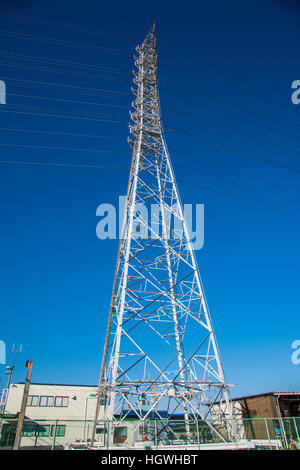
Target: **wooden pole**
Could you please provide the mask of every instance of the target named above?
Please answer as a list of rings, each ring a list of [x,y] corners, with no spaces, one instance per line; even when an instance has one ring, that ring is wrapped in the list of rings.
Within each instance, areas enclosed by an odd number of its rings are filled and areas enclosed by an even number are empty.
[[[56,435],[57,431],[57,426],[58,420],[55,421],[53,436],[52,446],[52,450],[55,450]],[[53,430],[53,426],[52,424],[52,428]]]
[[[18,419],[18,423],[14,442],[13,450],[19,450],[20,448],[20,444],[22,435],[22,431],[24,422],[25,414],[27,403],[28,398],[31,379],[33,365],[33,361],[28,360],[25,364],[25,367],[27,367],[27,373],[26,380],[24,386],[23,396],[22,401],[21,408]]]

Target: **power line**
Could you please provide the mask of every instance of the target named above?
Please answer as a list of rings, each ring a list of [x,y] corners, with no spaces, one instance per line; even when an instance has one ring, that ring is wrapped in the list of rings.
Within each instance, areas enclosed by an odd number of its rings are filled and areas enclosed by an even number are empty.
[[[104,165],[91,165],[81,164],[63,163],[22,161],[0,160],[0,163],[5,164],[28,165],[48,166],[63,167],[93,168],[98,169],[122,169],[127,170],[127,167],[112,166]],[[31,146],[15,144],[4,144],[0,143],[1,146],[5,146],[5,145],[17,147],[34,148],[38,149],[61,150],[90,152],[94,152],[99,153],[104,152],[114,154],[119,154],[122,152],[111,152],[108,150],[98,150],[71,148],[57,147],[35,146]],[[190,181],[188,182],[181,179],[177,180],[177,181],[203,189],[227,196],[245,202],[256,205],[261,205],[269,209],[278,211],[279,210],[274,208],[274,207],[248,200],[232,194],[224,193],[208,187],[194,183]],[[226,182],[229,182],[245,188],[261,192],[270,195],[270,193],[265,192],[258,189],[246,185],[242,185],[232,181],[217,177],[218,178]],[[175,166],[183,167],[183,168],[195,170],[191,168],[181,165],[176,164]],[[286,214],[299,218],[299,216],[289,212]],[[210,176],[215,176],[208,173],[206,173]],[[205,173],[201,171],[201,173]]]
[[[24,165],[32,165],[45,166],[66,167],[76,167],[83,168],[104,169],[115,169],[128,170],[128,168],[126,167],[113,166],[103,165],[94,165],[78,164],[62,163],[42,162],[16,161],[4,160],[0,160],[1,165],[2,164]]]
[[[227,125],[235,130],[240,128],[244,132],[250,134],[251,136],[255,135],[259,135],[266,136],[266,132],[255,129],[254,130],[255,133],[253,133],[243,126],[238,125],[237,123],[231,120],[225,119],[221,119],[217,116],[214,115],[212,116],[201,111],[193,111],[193,114],[189,113],[183,108],[175,104],[168,101],[163,100],[162,102],[167,104],[168,106],[171,105],[172,114],[175,108],[175,114],[178,114],[180,116],[190,117],[194,123],[196,119],[198,124],[199,120],[195,115],[200,115],[210,119],[214,119],[214,126],[216,120],[223,124]],[[267,129],[276,130],[276,137],[278,140],[278,132],[285,133],[277,127],[268,127],[261,125],[263,124],[257,124],[259,125]],[[281,144],[281,148],[286,149],[290,151],[291,149],[287,146],[282,146]],[[293,145],[293,152],[294,150],[294,143],[284,141],[287,143]],[[270,144],[268,141],[261,139],[264,142],[268,143],[269,146]],[[274,147],[278,148],[278,143],[276,143],[276,147],[274,144]],[[199,122],[208,122],[203,120]],[[258,125],[254,123],[255,126]],[[289,134],[286,135],[289,137]],[[171,117],[175,117],[174,115]],[[293,137],[296,138],[296,136]]]
[[[85,110],[84,111],[78,110],[73,111],[67,110],[63,110],[64,114],[64,116],[74,116],[83,117],[100,118],[104,118],[108,119],[113,117],[116,116],[110,113],[101,113],[93,111],[94,112],[89,112]],[[26,105],[17,104],[11,103],[11,104],[6,106],[11,110],[15,110],[12,108],[17,108],[17,110],[21,110],[24,109],[30,111],[37,111],[41,110],[44,111],[45,109],[43,106],[31,105],[30,106]],[[50,112],[53,109],[49,109]],[[48,111],[47,108],[46,111]]]
[[[82,110],[69,111],[71,110],[66,111],[64,110],[63,112],[68,114],[65,115],[72,115],[82,117],[90,116],[91,117],[98,117],[109,118],[113,116],[111,113],[101,113],[93,111],[94,112],[80,111]],[[10,104],[6,106],[10,109],[13,108],[31,110],[35,111],[38,110],[44,110],[46,109],[42,106],[34,105],[29,105],[10,103]],[[52,111],[51,108],[50,111]]]
[[[59,117],[67,117],[65,116],[56,116]],[[79,150],[77,149],[68,149],[71,150]],[[233,150],[237,150],[235,149],[231,149],[231,151]],[[1,144],[4,145],[9,145],[7,144]],[[48,148],[46,147],[40,147],[43,148]],[[84,149],[81,151],[86,151]],[[67,148],[66,150],[68,150]],[[252,187],[251,189],[253,189]]]
[[[101,72],[112,73],[114,74],[127,73],[118,68],[113,67],[88,64],[80,62],[68,61],[60,59],[52,59],[48,57],[47,58],[39,56],[35,56],[22,54],[11,53],[4,51],[0,51],[1,55],[15,58],[19,58],[29,60],[50,63],[56,65],[75,66],[79,67],[87,69],[87,68],[91,68]]]
[[[16,19],[35,23],[40,24],[47,24],[67,29],[71,29],[77,31],[86,32],[90,34],[102,35],[112,37],[115,39],[128,39],[130,42],[136,40],[131,36],[125,35],[118,33],[110,32],[98,29],[92,28],[86,28],[81,26],[60,22],[50,20],[46,20],[42,18],[39,18],[17,14],[13,14],[9,12],[1,12],[1,16],[4,16]]]
[[[26,133],[34,133],[43,134],[56,135],[78,137],[84,137],[100,139],[110,139],[114,140],[121,141],[121,138],[111,136],[93,135],[89,134],[73,133],[57,132],[41,130],[23,129],[10,128],[6,128],[0,127],[0,131],[8,131]]]
[[[66,163],[44,162],[20,161],[0,160],[0,164],[25,165],[47,166],[60,167],[72,167],[96,169],[109,169],[128,170],[128,167],[111,166],[105,165],[96,165],[78,164]],[[254,205],[259,206],[279,212],[294,217],[299,218],[299,216],[293,213],[278,210],[278,208],[253,201],[248,200],[232,194],[226,193],[221,192],[209,187],[197,184],[190,181],[186,181],[181,179],[177,179],[178,182],[206,190],[212,192],[244,202]]]
[[[273,193],[268,192],[256,187],[251,186],[241,183],[235,181],[231,179],[224,178],[215,174],[213,174],[204,170],[198,170],[193,167],[193,168],[180,164],[174,164],[174,166],[178,166],[178,167],[182,168],[195,172],[199,174],[208,176],[217,179],[226,183],[232,184],[241,188],[253,191],[264,194],[273,198],[275,197],[273,196],[279,196],[281,200],[284,200],[298,204],[300,204],[300,201],[293,200],[289,198],[283,197],[280,195]]]
[[[193,134],[181,131],[177,129],[172,129],[168,128],[170,129],[165,129],[169,132],[177,133],[181,135],[185,136],[193,140],[197,140],[209,145],[229,151],[233,153],[251,158],[276,167],[281,168],[287,171],[297,173],[295,174],[300,174],[300,170],[294,167],[289,166],[264,157],[262,157],[252,153],[246,152],[230,147],[205,139],[199,137]]]
[[[209,187],[201,185],[180,179],[177,179],[177,182],[180,182],[187,185],[192,186],[212,192],[223,196],[228,197],[253,205],[269,209],[276,212],[294,217],[298,219],[300,218],[300,216],[296,214],[290,212],[282,211],[276,207],[276,208],[272,206],[259,202],[251,201],[247,199],[242,198],[233,194],[221,192]]]
[[[115,49],[111,49],[99,46],[91,46],[87,44],[67,41],[50,38],[47,38],[39,36],[31,35],[24,33],[19,33],[2,29],[0,29],[0,34],[18,39],[29,40],[35,42],[58,45],[62,46],[67,47],[86,50],[94,52],[100,52],[119,56],[120,55],[124,54],[124,52]]]
[[[97,89],[92,88],[88,87],[77,86],[71,85],[61,84],[50,82],[45,82],[35,81],[23,79],[7,77],[0,77],[3,79],[15,81],[25,83],[30,83],[36,85],[48,86],[61,87],[69,89],[72,88],[78,90],[83,90],[94,94],[97,93],[104,93],[110,95],[130,95],[130,93],[117,90]]]
[[[193,121],[192,123],[190,120],[180,117],[175,117],[174,115],[166,114],[165,113],[166,116],[179,120],[183,121],[201,128],[213,130],[214,132],[219,134],[226,133],[226,129],[217,130],[215,127],[213,127],[201,124],[198,124],[198,119],[196,123]],[[276,148],[277,152],[282,153],[284,153],[285,157],[298,161],[299,160],[299,156],[295,155],[296,156],[286,154],[286,153],[279,150],[278,151],[278,146],[272,146],[272,144],[259,144],[263,147],[268,148],[272,147]],[[242,135],[237,132],[233,132],[233,135]]]
[[[203,154],[195,156],[193,153],[189,154],[186,153],[169,147],[169,150],[180,155],[194,159],[206,160],[206,162],[215,167],[216,165],[219,167],[232,171],[232,170],[236,171],[237,168],[229,165],[226,165],[217,161],[211,161],[211,158],[207,157]],[[300,191],[299,187],[295,188],[296,187],[291,187],[291,185],[284,185],[280,182],[276,182],[276,187],[280,187],[298,192],[300,192]],[[259,177],[257,173],[252,173],[247,170],[246,172],[247,176],[251,176],[251,178],[253,178],[257,179],[266,183],[266,182],[265,178],[263,178]],[[241,169],[241,167],[239,167],[239,172]]]
[[[52,98],[52,99],[58,101],[73,102],[82,103],[82,104],[85,102],[82,102],[74,100],[62,100]],[[293,156],[284,154],[287,157],[293,159],[298,158]],[[173,115],[171,117],[178,119],[185,120],[181,118]],[[27,95],[23,95],[11,94],[12,95],[19,96],[23,96],[25,97]],[[106,106],[117,107],[116,105],[111,105],[107,104]],[[99,105],[95,103],[86,102],[86,104],[92,104]],[[205,113],[198,112],[197,114],[201,114],[205,115]],[[125,106],[118,106],[120,107],[118,108],[124,108],[125,110]],[[191,116],[190,114],[186,113],[184,115]],[[38,97],[41,99],[46,99],[48,98]],[[200,127],[204,127],[209,128],[208,126],[203,126],[203,125]],[[198,124],[199,120],[197,120],[197,126],[200,125]],[[277,143],[276,148],[278,151],[278,145]],[[32,95],[31,98],[34,98]],[[169,115],[167,114],[167,116],[171,116]],[[103,106],[105,106],[104,103]],[[270,145],[269,142],[268,145]],[[51,99],[50,97],[49,100]]]
[[[13,144],[9,143],[0,143],[0,146],[12,147],[21,148],[40,149],[51,150],[77,151],[84,152],[99,153],[120,154],[123,152],[119,152],[108,150],[103,150],[75,148],[59,147],[46,146],[36,145]]]
[[[86,78],[91,78],[109,81],[122,81],[122,79],[120,78],[95,75],[96,74],[89,74],[67,70],[63,70],[52,68],[48,68],[42,67],[35,65],[31,65],[16,63],[12,63],[2,62],[2,65],[4,65],[8,67],[19,68],[29,70],[34,70],[44,72],[49,72],[51,73],[76,76]]]
[[[115,138],[111,136],[94,136],[89,134],[63,133],[59,132],[43,131],[34,130],[22,129],[0,128],[0,130],[35,133],[56,135],[73,136],[95,138],[112,139],[120,141],[120,138]],[[89,152],[104,153],[119,154],[122,152],[115,152],[107,150],[96,150],[86,149],[58,147],[40,146],[24,145],[14,144],[5,144],[1,143],[0,145],[3,146],[30,148],[46,149],[51,150],[60,150]],[[194,168],[188,167],[177,163],[173,165],[195,172],[207,175],[238,186],[247,189],[260,192],[273,197],[275,193],[270,193],[244,184],[238,183],[236,181],[223,178],[211,173],[202,170],[200,171]],[[183,152],[174,151],[180,154]],[[191,156],[187,154],[184,154],[186,156]],[[290,199],[284,198],[285,199],[290,201]],[[173,151],[175,150],[171,149],[169,150]]]
[[[278,107],[279,106],[283,108],[287,108],[288,110],[297,113],[299,116],[299,112],[295,109],[291,108],[287,105],[279,101],[275,100],[274,100],[263,95],[261,96],[254,93],[250,94],[248,89],[243,88],[236,84],[232,84],[225,80],[224,79],[222,75],[222,84],[224,84],[235,91],[239,91],[244,94],[251,97],[253,96],[275,105]],[[212,76],[205,75],[202,71],[201,74],[200,78],[210,82],[210,84],[212,80],[216,80],[215,76],[210,77]],[[168,79],[164,79],[171,83],[173,82]],[[220,81],[218,77],[217,82],[220,85]]]
[[[253,110],[246,109],[243,105],[243,112],[249,115],[257,117],[260,119],[266,119],[267,121],[271,121],[275,123],[297,132],[300,130],[300,128],[292,127],[289,123],[287,124],[283,122],[277,120],[267,115],[261,115],[252,111]],[[197,97],[198,101],[202,102],[203,98],[207,97],[211,100],[215,101],[219,104],[220,103],[225,106],[229,108],[231,113],[239,118],[241,117],[245,118],[240,113],[232,112],[232,108],[233,102],[228,102],[224,100],[218,96],[211,94],[207,93],[207,90],[205,90],[205,94],[200,99],[198,95]],[[174,97],[183,99],[185,103],[188,102],[195,105],[195,92],[193,98],[193,99],[188,97],[187,95],[182,95],[177,93],[171,92],[169,86],[167,91],[162,92]],[[299,137],[289,133],[285,130],[280,130],[282,129],[275,128],[278,131],[293,138],[297,138]],[[274,129],[273,127],[269,127],[265,124],[257,123],[254,124],[265,127],[272,130]],[[191,91],[180,87],[178,88],[188,93]]]
[[[55,98],[49,98],[49,100],[54,100],[59,101],[59,99]],[[107,106],[117,107],[115,106],[117,105],[111,105],[107,104]],[[294,158],[293,156],[287,155],[286,156],[290,158]],[[68,100],[71,102],[76,102],[76,100]],[[175,116],[171,116],[171,117],[175,117],[177,119],[181,119],[183,118],[179,118]],[[67,102],[67,100],[60,100],[63,101]],[[46,99],[41,97],[40,97],[40,99]],[[87,104],[93,104],[88,102],[87,102]],[[124,109],[125,109],[125,106],[121,107]],[[81,102],[82,104],[85,102]],[[94,104],[98,105],[97,103]],[[80,102],[78,101],[77,101],[78,103]],[[23,96],[25,96],[24,94]],[[104,107],[104,104],[103,105]]]
[[[273,90],[285,96],[286,98],[286,90],[284,91],[280,88],[274,87],[273,82],[268,82],[263,79],[262,80],[260,76],[258,81],[256,78],[256,81],[260,86],[263,85],[269,90]],[[178,64],[174,62],[168,60],[168,62],[164,59],[159,61],[161,66],[168,68],[173,74],[174,70],[178,71]],[[241,80],[245,81],[245,77],[252,85],[253,77],[249,77],[249,75],[241,74],[242,69],[240,67],[238,70],[234,70],[234,74],[235,78],[238,74],[241,76]],[[210,62],[209,66],[215,67],[217,65],[218,74],[217,76],[219,77],[224,75],[224,67],[222,63],[222,70],[215,62]],[[184,66],[184,70],[188,70],[193,72],[194,74],[195,70],[193,69],[189,69]],[[235,87],[236,84],[231,82],[231,87]],[[228,68],[226,72],[233,73]],[[193,56],[191,60],[194,60]],[[205,59],[207,62],[207,57]],[[202,68],[203,70],[203,63]]]
[[[103,107],[109,107],[121,109],[127,109],[127,106],[109,104],[107,103],[103,103],[89,102],[77,100],[62,99],[60,98],[46,97],[30,95],[17,94],[13,93],[9,93],[8,97],[9,96],[23,97],[26,98],[37,99],[49,101],[53,101],[71,103],[84,104]]]
[[[0,111],[3,113],[8,113],[19,114],[35,116],[51,117],[58,118],[67,119],[82,120],[98,122],[117,123],[117,124],[122,122],[123,121],[119,120],[97,119],[84,117],[70,116],[53,114],[41,113],[35,113],[22,111],[2,110]]]

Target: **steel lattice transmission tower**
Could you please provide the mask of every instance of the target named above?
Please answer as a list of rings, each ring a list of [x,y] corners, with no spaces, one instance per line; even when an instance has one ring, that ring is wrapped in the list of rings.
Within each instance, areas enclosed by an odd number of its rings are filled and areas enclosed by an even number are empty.
[[[136,96],[130,116],[134,124],[129,127],[135,139],[130,141],[133,151],[121,238],[119,246],[108,325],[101,370],[95,424],[100,406],[104,406],[105,418],[111,420],[117,415],[123,420],[130,413],[142,420],[152,417],[161,418],[161,410],[165,410],[170,419],[175,412],[184,414],[189,434],[188,417],[209,420],[211,406],[216,401],[223,402],[222,411],[229,407],[228,392],[220,356],[195,257],[190,241],[175,179],[163,133],[157,85],[157,59],[155,29],[154,24],[143,43],[136,48],[138,56],[135,60],[134,82],[137,88],[132,90]]]

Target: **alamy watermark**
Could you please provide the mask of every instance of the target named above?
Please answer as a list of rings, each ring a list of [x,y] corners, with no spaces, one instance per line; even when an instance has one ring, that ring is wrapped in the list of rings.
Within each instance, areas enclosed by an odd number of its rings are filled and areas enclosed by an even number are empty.
[[[298,105],[300,102],[300,80],[294,80],[292,83],[291,88],[296,90],[292,93],[291,97],[291,100],[293,104]]]
[[[0,364],[5,364],[6,362],[6,346],[4,341],[0,340]]]
[[[6,104],[6,85],[4,81],[0,80],[0,104]]]
[[[200,250],[204,244],[204,204],[184,204],[182,213],[177,203],[170,206],[166,204],[151,204],[147,206],[143,204],[136,204],[132,219],[133,221],[130,234],[133,239],[151,239],[166,238],[170,240],[178,240],[185,239],[184,232],[184,224],[185,224],[189,238],[186,243],[190,242],[191,246],[194,250]],[[109,239],[123,238],[127,235],[128,219],[122,235],[122,224],[126,200],[126,196],[119,196],[119,206],[117,210],[113,204],[107,203],[100,204],[97,208],[96,216],[101,218],[96,227],[96,234],[98,238],[102,240]]]
[[[294,365],[299,365],[300,363],[300,340],[294,340],[291,346],[294,350],[291,356],[291,360]]]

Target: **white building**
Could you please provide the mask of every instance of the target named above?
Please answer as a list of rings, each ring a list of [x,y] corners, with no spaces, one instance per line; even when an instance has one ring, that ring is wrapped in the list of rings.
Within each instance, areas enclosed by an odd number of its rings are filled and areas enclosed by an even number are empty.
[[[97,390],[97,386],[52,384],[31,383],[30,388],[26,411],[26,417],[35,420],[45,419],[48,420],[60,420],[64,419],[71,420],[94,420]],[[6,413],[11,414],[15,414],[20,411],[24,387],[24,383],[14,383],[10,385],[7,404],[6,405]]]
[[[87,441],[91,436],[95,412],[97,392],[97,386],[31,383],[29,393],[25,415],[26,417],[23,429],[21,447],[30,446],[61,446],[68,442],[83,441]],[[15,415],[20,411],[24,388],[24,383],[12,383],[9,389],[9,393],[5,411],[6,415]],[[16,427],[16,422],[8,421],[3,429],[2,445],[11,445]],[[104,424],[97,427],[96,433],[96,440],[100,442],[103,441],[104,429]],[[99,419],[100,421],[102,416],[102,411],[100,408]]]

